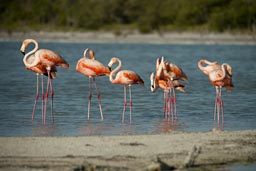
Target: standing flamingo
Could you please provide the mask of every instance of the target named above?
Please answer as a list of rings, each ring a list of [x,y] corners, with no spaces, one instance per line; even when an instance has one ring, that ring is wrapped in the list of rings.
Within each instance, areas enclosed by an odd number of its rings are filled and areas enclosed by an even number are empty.
[[[222,125],[224,125],[224,108],[221,91],[223,86],[224,87],[225,87],[228,92],[230,92],[232,87],[233,87],[232,78],[232,68],[229,64],[225,63],[221,64],[223,65],[218,64],[218,62],[212,62],[203,59],[198,61],[198,66],[201,71],[206,75],[207,75],[209,79],[213,86],[215,86],[216,90],[215,108],[214,111],[214,121],[217,114],[218,118],[218,125],[220,122],[220,111],[221,109],[222,117]],[[203,64],[206,64],[206,66],[203,66]]]
[[[25,39],[22,44],[20,50],[23,54],[24,53],[27,46],[32,43],[35,45],[34,49],[26,54],[25,55],[23,59],[23,61],[27,69],[33,70],[39,66],[40,66],[41,64],[42,68],[46,69],[46,73],[44,70],[41,74],[46,74],[47,72],[48,79],[47,88],[45,96],[46,100],[44,105],[43,114],[43,124],[47,123],[46,122],[46,108],[48,100],[49,92],[49,87],[51,91],[51,99],[52,97],[51,106],[52,122],[54,122],[53,107],[53,99],[54,93],[51,80],[51,77],[56,77],[55,73],[57,70],[56,71],[56,66],[60,66],[67,69],[69,68],[69,64],[58,54],[55,52],[51,50],[45,49],[39,49],[38,51],[38,44],[36,40],[32,39]],[[35,104],[37,100],[37,96],[35,102]],[[42,90],[43,92],[43,88],[42,86]]]
[[[90,107],[92,95],[92,82],[93,80],[95,88],[98,95],[98,100],[100,111],[101,116],[101,120],[103,120],[103,116],[101,103],[100,98],[100,93],[98,89],[96,84],[95,77],[98,76],[109,75],[110,73],[110,69],[95,59],[94,54],[94,53],[91,49],[90,51],[87,47],[84,52],[84,56],[78,61],[76,67],[76,71],[81,73],[89,77],[89,85],[90,93],[88,99],[88,121],[90,118]],[[86,54],[88,50],[91,58],[90,60],[87,56],[86,58]]]
[[[116,84],[123,84],[124,86],[124,105],[122,118],[122,122],[124,122],[124,115],[126,108],[126,90],[127,86],[129,86],[130,102],[130,125],[132,121],[131,111],[132,105],[131,89],[131,85],[134,84],[144,85],[144,82],[138,74],[133,71],[129,70],[125,70],[119,71],[122,65],[121,61],[119,58],[113,57],[110,61],[108,65],[111,68],[114,63],[118,63],[118,65],[115,69],[110,72],[109,78],[111,83]],[[116,77],[114,79],[113,77],[116,73]]]
[[[181,92],[185,92],[184,85],[179,82],[178,80],[182,80],[187,81],[187,77],[185,73],[183,72],[181,68],[174,64],[166,61],[164,61],[164,57],[160,58],[162,59],[158,58],[156,62],[156,72],[155,70],[156,75],[155,76],[153,72],[150,77],[151,83],[151,91],[153,92],[159,87],[163,89],[164,91],[164,109],[165,117],[167,117],[166,113],[167,114],[169,115],[170,111],[170,107],[172,110],[172,116],[176,116],[176,100],[175,89],[181,91]],[[170,95],[169,100],[168,97],[168,92]],[[168,101],[169,102],[171,103],[169,105]]]
[[[37,79],[36,83],[37,81],[36,95],[33,109],[32,114],[32,122],[34,121],[34,117],[36,108],[36,106],[39,96],[39,75],[43,76],[42,77],[42,85],[41,83],[42,91],[42,120],[43,122],[44,108],[44,88],[43,83],[44,85],[44,80],[43,75],[46,75],[47,77],[47,72],[46,67],[45,67],[40,63],[35,66],[30,68],[24,63],[27,70],[31,70],[31,71],[36,73]],[[52,67],[51,72],[51,78],[56,78],[56,71],[57,73],[56,67]],[[27,61],[28,63],[32,63],[35,59],[35,57],[33,54]],[[20,51],[24,54],[22,55],[25,55],[25,53],[24,51]]]

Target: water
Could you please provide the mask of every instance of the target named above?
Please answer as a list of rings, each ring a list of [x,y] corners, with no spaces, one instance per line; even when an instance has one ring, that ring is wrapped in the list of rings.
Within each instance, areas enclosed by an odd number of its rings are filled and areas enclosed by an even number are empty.
[[[25,69],[22,60],[23,56],[19,51],[22,42],[0,42],[0,66],[1,73],[0,92],[0,136],[70,136],[93,135],[113,135],[136,134],[155,134],[175,131],[210,131],[214,127],[213,122],[213,112],[215,96],[215,89],[210,83],[208,79],[197,67],[197,61],[203,58],[213,61],[217,60],[221,63],[226,62],[230,64],[233,68],[233,82],[235,86],[231,93],[223,92],[223,97],[225,108],[225,130],[235,130],[256,129],[256,117],[255,113],[256,107],[256,89],[256,79],[255,75],[256,71],[256,45],[173,45],[151,44],[126,44],[104,43],[100,44],[78,43],[61,43],[47,42],[39,43],[40,48],[49,48],[59,53],[67,60],[70,65],[69,71],[58,67],[57,79],[53,80],[53,84],[55,92],[54,105],[55,123],[51,125],[50,106],[47,112],[47,125],[41,125],[41,107],[39,99],[34,123],[31,122],[31,115],[35,96],[36,80],[35,74]],[[107,77],[100,77],[96,78],[97,84],[101,93],[101,100],[103,108],[104,117],[104,121],[100,121],[100,115],[98,105],[96,92],[93,91],[91,110],[91,120],[87,122],[88,82],[88,78],[75,71],[76,62],[82,57],[84,49],[88,47],[94,50],[96,58],[106,65],[111,57],[115,56],[121,58],[123,65],[122,69],[130,69],[135,71],[144,79],[145,85],[144,87],[136,85],[132,86],[133,108],[132,125],[129,125],[129,108],[127,108],[126,119],[126,123],[122,125],[121,120],[123,105],[123,85],[112,85],[109,81]],[[163,55],[168,60],[180,66],[188,76],[190,82],[186,83],[186,94],[177,92],[177,106],[178,120],[176,124],[171,124],[165,121],[163,117],[163,92],[159,90],[154,93],[150,93],[150,86],[149,75],[154,71],[156,58]]]

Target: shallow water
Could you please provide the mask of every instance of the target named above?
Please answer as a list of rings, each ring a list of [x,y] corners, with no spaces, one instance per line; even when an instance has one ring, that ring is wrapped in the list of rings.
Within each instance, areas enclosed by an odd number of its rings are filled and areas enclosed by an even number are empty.
[[[39,42],[39,47],[52,49],[62,55],[70,65],[69,71],[58,67],[57,79],[53,80],[53,84],[55,92],[54,103],[55,123],[51,124],[50,103],[47,113],[47,125],[41,125],[41,102],[39,98],[34,124],[31,121],[31,116],[36,90],[36,78],[35,74],[25,69],[22,60],[23,56],[19,51],[22,42],[0,42],[1,55],[0,60],[1,79],[0,86],[0,136],[69,136],[92,135],[113,135],[136,134],[153,134],[164,133],[174,131],[208,131],[215,127],[213,123],[213,114],[215,95],[215,89],[210,83],[208,79],[197,67],[197,61],[203,58],[221,63],[229,63],[233,68],[233,82],[235,86],[231,93],[223,92],[223,97],[225,109],[225,130],[235,130],[256,129],[256,117],[255,113],[256,107],[256,95],[255,97],[256,79],[255,75],[256,69],[256,45],[171,45],[155,44],[99,43],[95,44],[85,43],[69,43]],[[93,91],[91,110],[91,120],[87,122],[87,106],[89,90],[88,85],[88,78],[75,71],[76,62],[82,57],[84,49],[88,47],[93,49],[97,59],[106,65],[111,57],[115,56],[121,58],[123,65],[122,69],[128,69],[136,71],[143,79],[145,83],[144,87],[136,85],[132,86],[132,97],[133,101],[132,118],[132,125],[129,124],[129,105],[126,114],[126,124],[121,124],[121,118],[123,107],[123,85],[112,85],[106,77],[100,77],[96,78],[97,85],[101,93],[101,100],[103,108],[104,121],[100,121],[100,115],[98,105],[96,92]],[[177,92],[177,107],[178,119],[176,123],[167,122],[163,116],[163,92],[160,90],[154,93],[150,93],[150,88],[149,75],[154,71],[156,58],[163,55],[168,60],[180,66],[187,75],[190,81],[186,85],[186,93]]]

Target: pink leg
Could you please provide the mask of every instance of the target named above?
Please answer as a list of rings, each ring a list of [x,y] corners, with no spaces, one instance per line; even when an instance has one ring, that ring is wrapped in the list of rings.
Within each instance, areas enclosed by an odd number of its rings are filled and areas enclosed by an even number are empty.
[[[98,95],[98,102],[100,110],[101,118],[102,121],[104,119],[102,110],[101,101],[100,96],[101,98],[100,93],[97,87],[96,82],[94,76],[93,79],[96,91]]]
[[[172,114],[172,120],[174,118],[173,107],[173,102],[172,91],[170,88],[169,97],[170,109],[169,114],[170,112],[169,117],[170,119],[170,114]]]
[[[131,85],[129,85],[129,89],[130,99],[130,125],[132,122],[132,98],[131,95],[132,97],[131,89]]]
[[[89,89],[90,93],[89,91],[88,104],[88,120],[90,120],[90,107],[92,95],[91,79],[93,78],[89,77]]]
[[[164,92],[164,117],[167,118],[167,95],[165,91]]]
[[[219,95],[220,101],[220,105],[222,116],[222,125],[224,128],[224,106],[222,98],[222,94],[221,90],[222,90],[220,86],[220,88],[219,92],[220,90]]]
[[[39,89],[39,77],[38,79],[39,75],[37,72],[36,76],[37,78],[37,82],[36,95],[34,105],[32,113],[32,123],[34,121],[34,117],[36,108],[36,105],[38,100],[39,94],[38,95]]]
[[[44,103],[45,103],[44,99],[45,101],[44,96],[44,75],[41,75],[42,83],[41,88],[42,86],[42,123],[43,125],[44,115]]]
[[[218,88],[216,85],[216,95],[215,102],[214,115],[214,122],[216,120],[217,110],[218,96]]]
[[[220,109],[221,105],[220,107],[221,103],[221,98],[220,93],[220,89],[218,86],[217,99],[217,113],[218,123],[219,126],[220,122]]]
[[[124,122],[124,117],[126,106],[126,85],[124,85],[124,105],[122,119],[123,124]]]
[[[51,80],[50,75],[50,68],[47,68],[48,78],[47,87],[46,92],[46,96],[45,94],[46,99],[44,109],[44,113],[43,124],[47,123],[46,122],[46,116],[47,106],[49,94],[50,78]]]
[[[50,83],[51,97],[51,111],[52,119],[52,123],[54,123],[54,119],[53,106],[53,102],[54,92],[52,84],[52,80],[50,78]]]
[[[173,100],[173,112],[175,119],[177,119],[176,106],[176,96],[174,87],[172,86]]]

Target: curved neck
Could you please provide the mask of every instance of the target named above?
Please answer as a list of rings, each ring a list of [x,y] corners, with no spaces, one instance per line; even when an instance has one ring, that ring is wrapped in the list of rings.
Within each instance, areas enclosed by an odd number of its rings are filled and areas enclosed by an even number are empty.
[[[28,43],[34,43],[35,46],[34,49],[29,52],[24,56],[23,60],[24,64],[28,67],[33,67],[39,63],[40,61],[39,56],[35,56],[35,58],[33,62],[31,63],[27,62],[28,58],[38,50],[38,43],[34,40],[32,40]]]
[[[206,68],[202,65],[207,62],[204,61],[206,60],[202,60],[198,61],[198,67],[203,73],[208,74],[208,72],[204,69]]]
[[[88,50],[89,50],[89,54],[91,59],[94,60],[95,60],[94,52],[88,48],[84,50],[84,58],[90,59],[86,56]]]
[[[88,50],[90,50],[88,48],[84,50],[84,58],[88,58],[86,55]]]
[[[222,77],[219,79],[224,79],[226,76],[227,72],[225,67],[227,67],[227,65],[226,64],[222,64],[221,67],[221,69],[223,73]]]
[[[110,82],[114,82],[114,78],[113,77],[120,69],[122,65],[121,60],[116,58],[116,62],[118,62],[118,66],[113,70],[110,72],[109,78]]]

